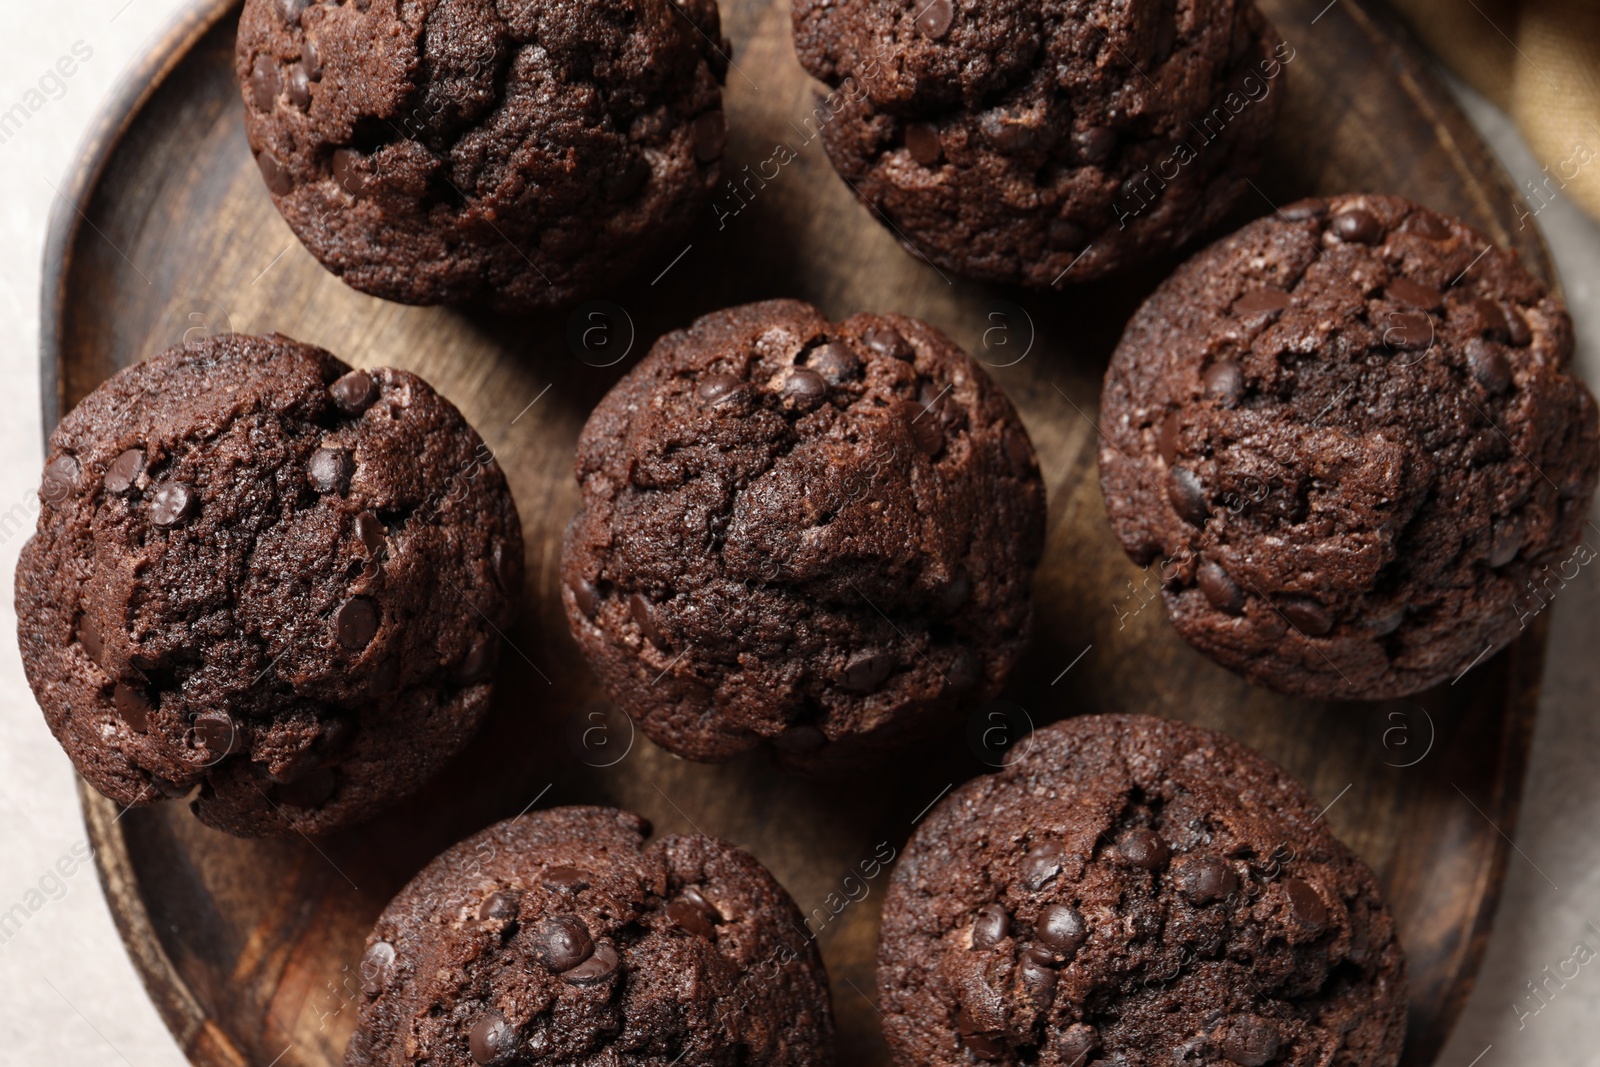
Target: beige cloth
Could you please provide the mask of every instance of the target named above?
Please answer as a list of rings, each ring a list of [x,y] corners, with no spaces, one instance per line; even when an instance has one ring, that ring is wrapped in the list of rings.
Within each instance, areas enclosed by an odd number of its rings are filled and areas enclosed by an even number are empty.
[[[1562,190],[1594,217],[1600,220],[1600,0],[1391,0],[1423,43],[1454,72],[1512,116],[1546,174],[1539,188],[1522,190],[1535,210],[1556,190]]]

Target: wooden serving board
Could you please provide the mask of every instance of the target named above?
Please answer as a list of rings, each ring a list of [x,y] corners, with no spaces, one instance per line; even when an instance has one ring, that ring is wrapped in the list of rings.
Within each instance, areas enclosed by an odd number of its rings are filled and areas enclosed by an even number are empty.
[[[1103,369],[1128,314],[1172,264],[1117,284],[1045,294],[950,279],[906,253],[854,200],[802,127],[816,92],[793,58],[785,0],[721,0],[738,67],[729,72],[730,173],[791,148],[794,158],[718,227],[711,211],[685,254],[581,313],[504,320],[385,303],[350,290],[312,261],[274,211],[247,149],[232,65],[235,0],[201,0],[161,41],[93,132],[56,205],[45,270],[42,346],[45,427],[116,370],[205,330],[281,331],[362,364],[392,364],[417,371],[459,406],[501,459],[524,517],[529,565],[525,615],[502,658],[499,703],[483,733],[435,784],[372,824],[322,840],[242,841],[203,828],[181,804],[125,812],[84,788],[84,809],[113,914],[157,1008],[195,1064],[318,1067],[339,1063],[356,1015],[356,967],[364,934],[392,893],[447,844],[531,804],[610,803],[644,812],[660,831],[704,830],[739,843],[768,865],[806,911],[832,977],[843,1064],[887,1064],[873,999],[877,915],[888,875],[866,876],[952,784],[988,769],[995,726],[1041,724],[1077,712],[1152,712],[1221,728],[1289,767],[1327,804],[1329,825],[1374,867],[1388,891],[1412,968],[1408,1064],[1432,1062],[1468,995],[1499,895],[1526,762],[1544,650],[1544,622],[1456,685],[1386,705],[1300,703],[1249,687],[1177,639],[1145,577],[1118,549],[1105,518],[1096,472],[1096,406]],[[669,758],[609,709],[570,640],[558,596],[559,535],[578,503],[570,456],[587,412],[657,335],[716,308],[776,296],[804,297],[837,319],[859,310],[897,310],[932,321],[984,361],[1017,404],[1036,442],[1049,492],[1048,549],[1036,582],[1037,632],[1001,706],[975,709],[971,729],[908,753],[871,775],[817,780],[777,773],[765,754],[714,767]],[[1364,0],[1266,0],[1264,6],[1297,52],[1272,91],[1286,93],[1276,155],[1240,220],[1307,193],[1397,192],[1469,220],[1549,279],[1552,270],[1534,229],[1517,228],[1518,194],[1391,16]]]

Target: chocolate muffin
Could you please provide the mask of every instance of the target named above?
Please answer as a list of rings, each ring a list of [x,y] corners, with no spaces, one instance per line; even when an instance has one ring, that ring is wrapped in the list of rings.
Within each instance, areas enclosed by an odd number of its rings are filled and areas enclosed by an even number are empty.
[[[805,69],[833,89],[806,124],[852,189],[910,249],[942,268],[993,281],[1044,287],[1098,279],[1171,252],[1224,219],[1247,190],[1273,128],[1287,63],[1295,56],[1250,0],[1082,4],[1051,0],[793,0],[795,48]]]
[[[727,134],[719,87],[729,59],[714,0],[506,0],[493,4],[475,0],[355,0],[246,0],[235,53],[250,145],[274,202],[299,239],[325,267],[362,292],[411,304],[480,303],[509,312],[574,303],[671,254],[717,183]]]
[[[345,1067],[405,1067],[423,1060],[435,1067],[679,1065],[683,1067],[827,1067],[834,1062],[832,1008],[823,964],[789,895],[755,859],[731,845],[700,834],[672,836],[645,843],[650,824],[633,813],[601,807],[570,807],[530,813],[495,825],[445,851],[418,874],[384,910],[369,938],[359,971],[364,995]]]
[[[1019,653],[1031,622],[1030,580],[1042,549],[1045,493],[1031,443],[1011,403],[968,356],[931,327],[901,315],[858,315],[836,325],[800,301],[772,301],[714,313],[663,339],[598,405],[580,437],[576,468],[584,504],[567,531],[563,555],[564,599],[573,635],[610,694],[653,740],[674,753],[699,760],[723,760],[769,739],[795,764],[858,762],[996,694]]]
[[[488,709],[502,630],[511,624],[522,585],[523,544],[517,511],[495,459],[453,406],[413,374],[391,369],[353,370],[327,352],[283,338],[224,335],[173,349],[123,370],[85,398],[51,433],[36,535],[24,546],[16,575],[16,608],[23,665],[51,729],[87,782],[122,806],[190,795],[202,822],[245,837],[323,832],[361,820],[420,785],[467,742]]]
[[[884,905],[877,980],[886,1038],[898,1064],[930,1067],[986,1062],[1082,1067],[1089,1062],[1144,1067],[1184,1064],[1391,1066],[1398,1062],[1406,1021],[1405,964],[1390,915],[1370,870],[1326,830],[1316,801],[1288,774],[1242,744],[1208,730],[1143,716],[1090,716],[1042,728],[1003,771],[965,783],[940,803],[915,832],[894,872]]]
[[[1546,583],[1593,554],[1578,546],[1600,466],[1595,401],[1572,370],[1573,327],[1562,304],[1514,258],[1465,225],[1398,197],[1347,196],[1301,202],[1249,225],[1195,257],[1159,288],[1132,319],[1107,372],[1102,404],[1101,480],[1113,527],[1130,555],[1143,566],[1160,562],[1167,611],[1185,640],[1255,683],[1305,697],[1377,700],[1407,695],[1455,677],[1518,634],[1543,605]]]

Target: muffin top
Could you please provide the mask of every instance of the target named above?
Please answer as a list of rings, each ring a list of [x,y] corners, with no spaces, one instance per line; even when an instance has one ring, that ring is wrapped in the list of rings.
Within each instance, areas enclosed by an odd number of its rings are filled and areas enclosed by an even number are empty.
[[[1097,279],[1173,251],[1226,217],[1244,194],[1269,140],[1293,53],[1250,0],[1197,0],[1191,3],[1082,4],[1053,0],[917,0],[794,0],[795,49],[807,71],[838,91],[817,107],[806,127],[821,134],[834,166],[902,239],[938,266],[986,279],[1045,287]]]
[[[827,1067],[833,1063],[833,1023],[826,974],[793,901],[757,860],[731,845],[703,835],[670,836],[646,843],[650,824],[633,813],[598,807],[568,807],[530,813],[490,827],[438,856],[397,895],[376,922],[360,965],[363,1000],[345,1067],[401,1067],[423,1061],[442,1067],[496,1067],[509,1064],[590,1067],[677,1063],[690,1067]]]
[[[298,237],[321,263],[357,289],[404,303],[484,303],[508,312],[568,304],[662,256],[707,202],[718,177],[727,134],[718,85],[728,59],[714,0],[509,0],[495,4],[480,0],[371,0],[340,4],[297,0],[246,0],[235,56],[251,147],[274,201]]]
[[[903,316],[858,315],[836,325],[802,302],[776,301],[718,312],[666,337],[600,402],[581,436],[576,463],[584,504],[567,532],[563,563],[566,603],[572,631],[615,699],[665,748],[695,759],[721,759],[775,738],[791,759],[824,759],[891,742],[995,693],[1018,654],[1031,618],[1030,582],[1043,542],[1044,488],[1027,434],[1009,401],[970,358],[932,328]]]
[[[120,372],[84,399],[51,434],[37,534],[22,551],[16,591],[23,664],[53,730],[90,784],[124,805],[183,795],[198,785],[197,812],[210,824],[247,836],[325,830],[357,820],[418,784],[471,736],[487,706],[500,640],[496,630],[510,625],[521,588],[523,546],[518,515],[497,462],[452,405],[411,373],[389,369],[354,371],[327,352],[283,338],[225,335],[170,350]]]
[[[1451,679],[1520,632],[1544,601],[1534,591],[1571,559],[1600,468],[1595,403],[1572,369],[1573,330],[1564,306],[1517,259],[1462,223],[1400,198],[1368,195],[1304,201],[1253,223],[1195,256],[1155,292],[1131,321],[1107,372],[1102,404],[1101,478],[1113,527],[1136,563],[1161,566],[1166,607],[1180,633],[1204,652],[1253,681],[1291,694],[1334,699],[1390,699]]]
[[[1391,918],[1370,870],[1327,831],[1316,802],[1281,769],[1237,742],[1208,730],[1144,716],[1088,716],[1039,729],[1004,770],[957,787],[918,827],[894,872],[883,915],[878,978],[885,1033],[898,1062],[936,1067],[981,1061],[1079,1067],[1090,1061],[1144,1067],[1225,1062],[1250,1067],[1272,1063],[1391,1067],[1398,1059],[1405,1026],[1405,966]]]

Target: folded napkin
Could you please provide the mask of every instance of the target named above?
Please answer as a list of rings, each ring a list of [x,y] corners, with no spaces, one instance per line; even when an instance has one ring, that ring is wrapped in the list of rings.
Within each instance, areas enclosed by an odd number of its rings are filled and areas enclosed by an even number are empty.
[[[1391,0],[1424,45],[1455,73],[1513,117],[1544,172],[1540,179],[1522,190],[1534,212],[1561,190],[1600,220],[1600,0]]]

